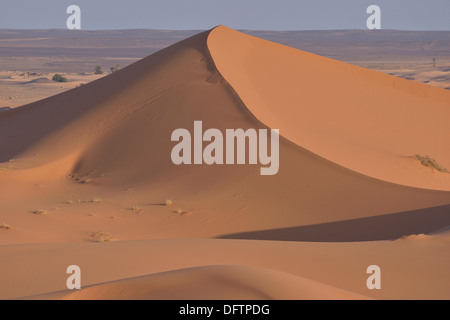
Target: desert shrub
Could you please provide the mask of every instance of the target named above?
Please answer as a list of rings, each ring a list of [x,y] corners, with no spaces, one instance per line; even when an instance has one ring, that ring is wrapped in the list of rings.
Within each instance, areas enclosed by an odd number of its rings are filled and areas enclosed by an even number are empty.
[[[111,73],[113,73],[119,70],[120,69],[120,65],[118,64],[117,64],[109,69],[111,70]]]
[[[68,81],[67,78],[64,77],[60,74],[55,74],[52,79],[53,81],[60,82],[66,82]]]
[[[101,66],[96,66],[95,69],[95,74],[102,74],[104,73]]]

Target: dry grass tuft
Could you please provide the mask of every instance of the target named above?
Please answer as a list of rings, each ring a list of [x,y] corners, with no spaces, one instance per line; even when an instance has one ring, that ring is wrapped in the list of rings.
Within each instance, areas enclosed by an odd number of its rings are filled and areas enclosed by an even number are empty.
[[[129,210],[136,212],[134,213],[140,213],[144,211],[139,207],[140,206],[135,205]]]
[[[426,156],[422,156],[418,154],[417,154],[413,156],[413,158],[420,162],[423,166],[430,168],[433,170],[436,170],[440,172],[449,173],[449,171],[445,168],[438,164],[436,160],[427,155]]]
[[[35,210],[34,209],[33,214],[41,215],[43,215],[47,214],[47,210],[43,210],[39,209],[40,210]]]
[[[5,223],[3,223],[0,225],[0,229],[2,229],[9,230],[13,228],[9,225]]]
[[[112,237],[111,234],[104,232],[93,232],[91,235],[91,241],[96,242],[107,242],[112,241]]]
[[[191,211],[187,211],[180,208],[175,211],[173,212],[178,214],[181,215],[189,215],[193,213]]]
[[[81,184],[89,184],[87,183],[91,182],[92,179],[88,178],[79,178],[81,179],[77,179],[77,182]]]

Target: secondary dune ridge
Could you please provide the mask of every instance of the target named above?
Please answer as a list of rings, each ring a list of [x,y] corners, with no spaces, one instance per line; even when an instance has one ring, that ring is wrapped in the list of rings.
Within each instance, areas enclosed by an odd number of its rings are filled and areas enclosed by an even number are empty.
[[[60,299],[64,300],[93,299],[154,300],[181,299],[186,298],[206,300],[216,299],[233,300],[237,297],[247,300],[255,300],[282,299],[286,300],[299,299],[327,299],[331,300],[342,299],[368,299],[366,297],[348,292],[299,277],[277,271],[254,267],[242,266],[205,266],[187,269],[183,269],[106,283],[98,285],[94,285],[73,293],[63,292],[31,297],[33,299]],[[174,285],[178,290],[173,290]]]
[[[446,91],[369,71],[244,35],[222,26],[175,44],[109,76],[65,93],[25,106],[0,113],[0,176],[1,218],[12,228],[0,231],[3,258],[0,280],[9,285],[0,288],[0,297],[7,298],[36,295],[65,289],[62,251],[75,241],[82,253],[105,248],[110,256],[123,257],[124,251],[116,244],[124,242],[133,253],[119,263],[124,269],[137,263],[138,256],[144,255],[146,269],[124,274],[94,272],[101,260],[83,266],[97,275],[82,283],[89,285],[107,282],[72,294],[59,292],[42,298],[202,298],[206,292],[216,292],[211,298],[360,298],[364,296],[379,298],[448,298],[448,259],[444,257],[449,237],[436,234],[408,241],[410,235],[430,233],[450,225],[450,174],[427,167],[414,158],[415,154],[429,155],[446,168],[450,167],[450,154],[445,146],[450,134],[445,118],[450,112],[450,94]],[[178,128],[191,129],[195,120],[202,120],[205,128],[280,129],[280,170],[276,176],[259,176],[259,166],[245,165],[226,166],[214,165],[176,166],[170,161],[171,133]],[[181,245],[188,237],[197,239],[190,249],[205,253],[221,244],[229,247],[222,257],[205,262],[202,256],[181,256],[178,264],[168,263],[168,253],[178,252],[171,244]],[[393,282],[379,293],[365,289],[365,268],[374,261],[386,265],[388,277]],[[20,262],[13,258],[24,255],[34,264],[54,270],[25,288],[21,283]],[[304,271],[320,267],[324,259],[310,252],[319,241],[323,255],[333,256],[341,266],[340,270],[327,269],[327,275]],[[401,273],[420,278],[416,287],[395,281],[395,273]],[[351,245],[340,242],[351,242],[358,247],[355,257],[335,257],[332,250],[351,251]],[[94,244],[92,235],[101,231],[115,242]],[[285,247],[283,263],[275,266],[269,262],[276,251]],[[243,256],[259,251],[271,253],[253,264]],[[289,261],[296,251],[308,251],[309,262]],[[205,284],[195,290],[186,279],[196,276]],[[149,255],[148,239],[162,239],[152,244],[159,252]],[[407,263],[397,254],[402,246],[408,246]],[[51,259],[60,261],[61,273],[48,265]],[[253,272],[268,281],[259,283],[247,275]],[[184,284],[189,287],[184,295],[175,294]],[[175,202],[172,206],[161,205],[168,196]],[[248,239],[245,246],[233,239]],[[211,278],[227,279],[218,285]],[[366,251],[377,252],[372,260]],[[212,269],[194,269],[207,264]],[[282,240],[290,242],[269,242],[260,240]],[[267,271],[251,270],[246,267],[262,268]],[[229,264],[241,267],[213,267]],[[398,266],[409,267],[407,274]],[[59,245],[37,245],[43,242]],[[295,289],[287,289],[295,281]]]

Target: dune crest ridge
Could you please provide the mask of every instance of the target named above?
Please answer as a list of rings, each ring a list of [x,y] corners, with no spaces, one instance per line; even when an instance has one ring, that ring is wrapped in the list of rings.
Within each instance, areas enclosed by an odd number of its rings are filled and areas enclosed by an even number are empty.
[[[289,300],[319,299],[324,300],[365,300],[370,298],[364,296],[289,274],[264,268],[241,266],[221,266],[215,265],[176,270],[128,279],[93,285],[71,293],[66,292],[59,292],[30,297],[32,299],[42,299],[77,300],[96,299],[107,300],[111,299],[128,300],[163,300],[167,299],[184,300],[214,300],[218,299],[229,300],[270,300],[274,299]]]

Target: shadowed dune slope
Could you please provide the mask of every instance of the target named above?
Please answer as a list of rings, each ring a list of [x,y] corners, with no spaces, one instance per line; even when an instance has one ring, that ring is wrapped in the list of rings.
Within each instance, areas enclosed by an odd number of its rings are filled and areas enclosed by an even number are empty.
[[[279,128],[285,138],[333,162],[360,173],[386,181],[409,186],[443,190],[450,190],[450,174],[422,166],[419,161],[411,159],[417,154],[434,158],[442,167],[450,168],[450,127],[447,122],[450,117],[450,92],[445,90],[369,70],[257,38],[221,26],[214,29],[208,38],[208,46],[219,71],[235,90],[252,113],[264,124],[273,128]]]

